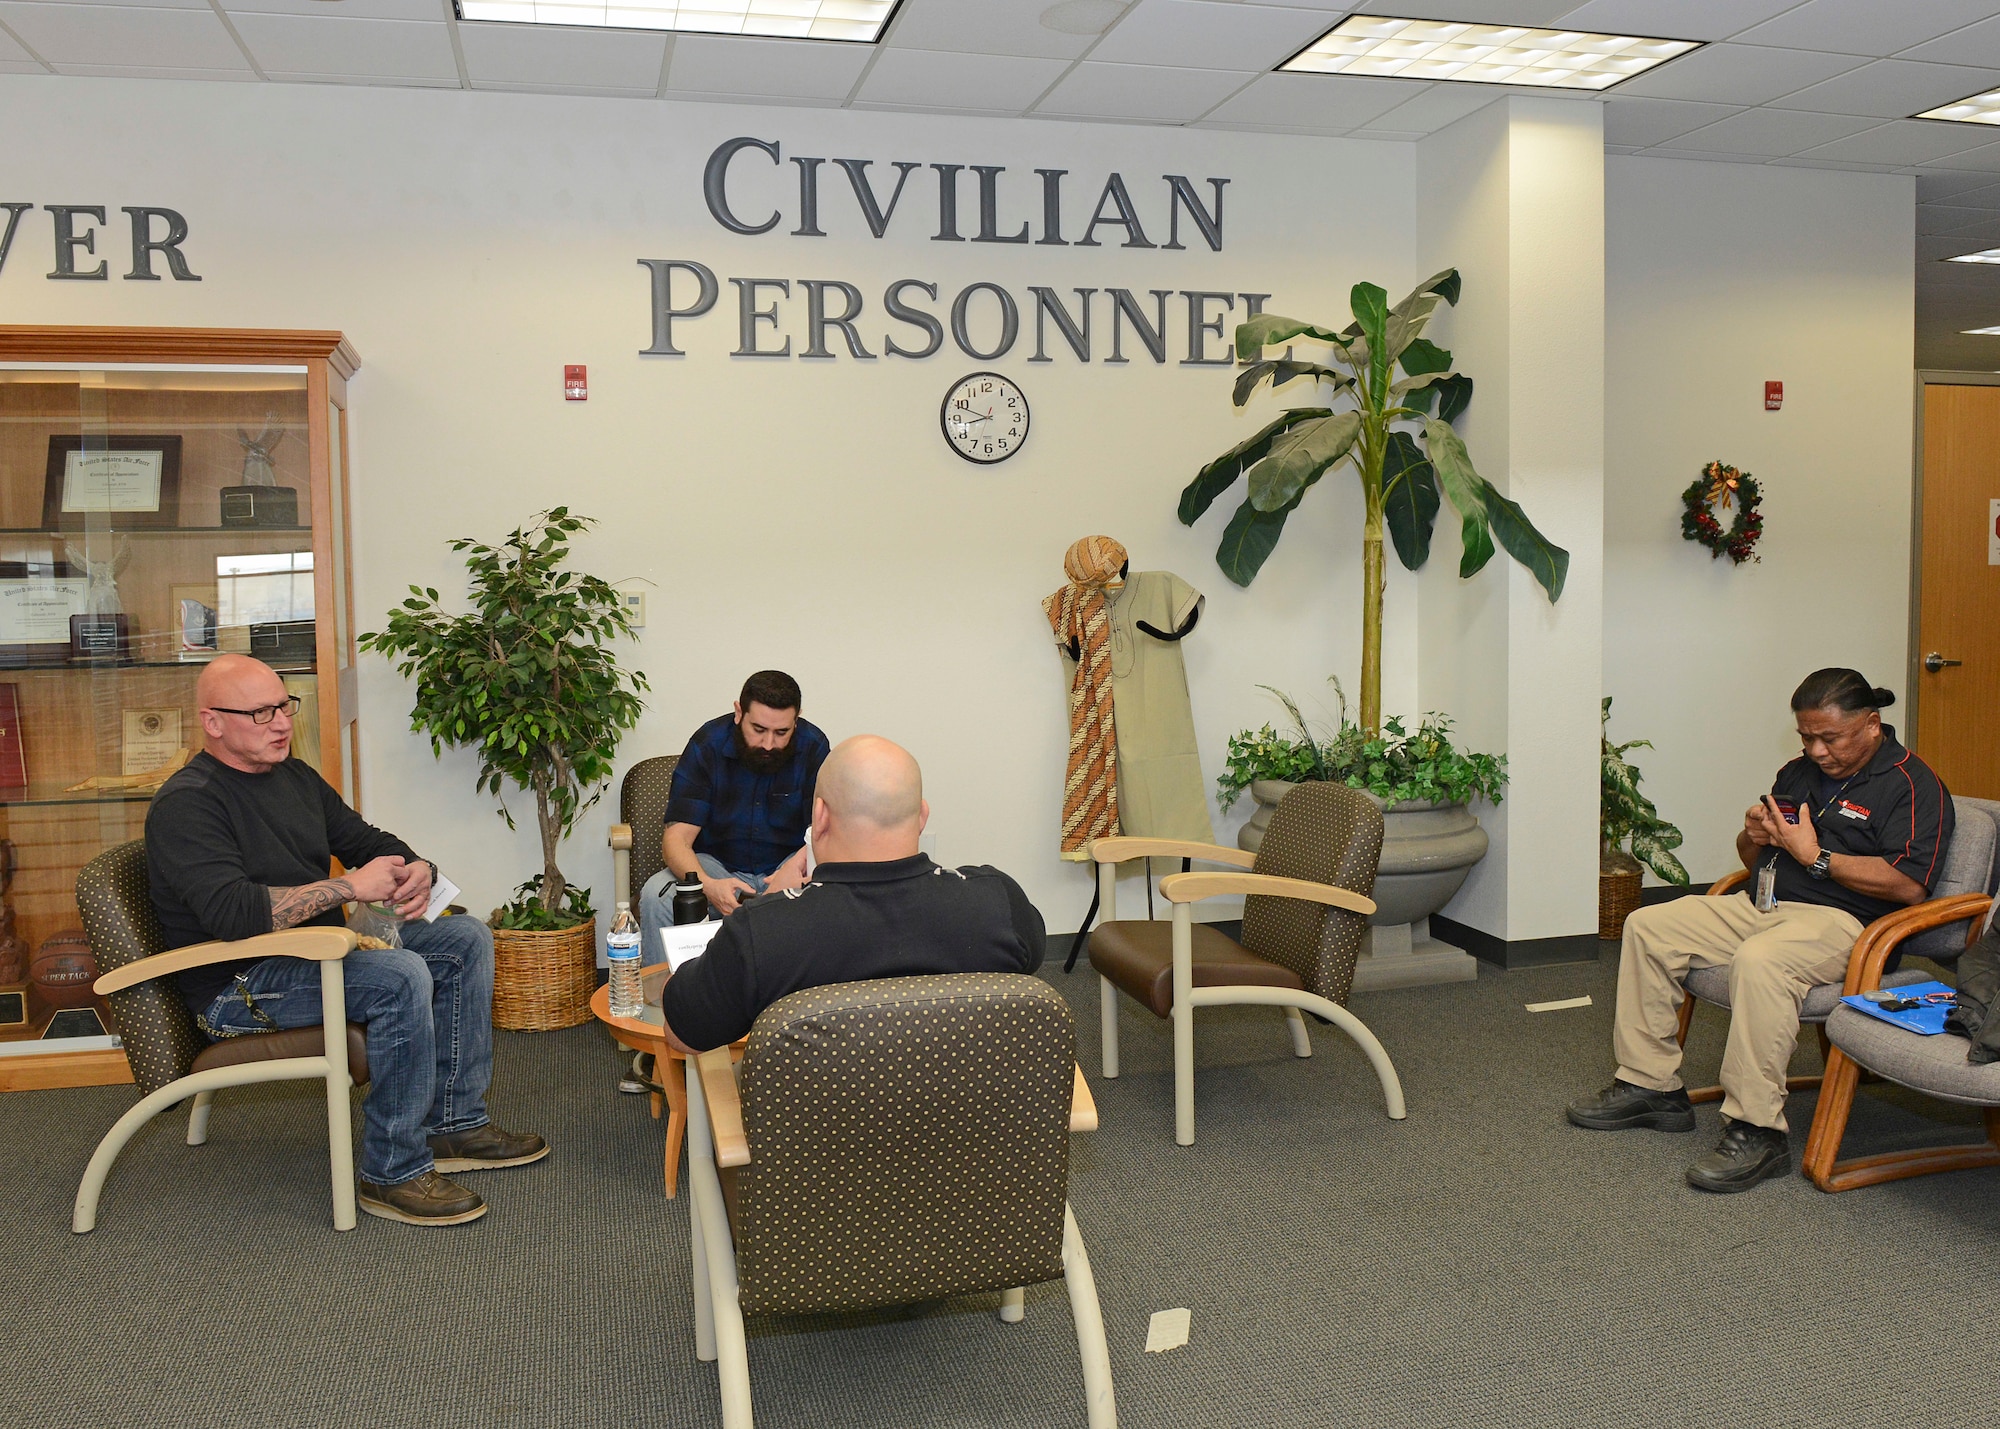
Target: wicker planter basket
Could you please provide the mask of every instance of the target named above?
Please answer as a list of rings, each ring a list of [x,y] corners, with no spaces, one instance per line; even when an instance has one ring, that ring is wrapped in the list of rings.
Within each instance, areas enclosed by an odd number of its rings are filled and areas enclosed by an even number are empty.
[[[501,1029],[525,1031],[555,1030],[578,1025],[590,1018],[589,1000],[596,986],[596,940],[594,919],[571,928],[555,931],[493,930],[495,953],[493,1024]]]
[[[1620,940],[1626,919],[1640,907],[1643,872],[1638,862],[1623,854],[1603,856],[1600,861],[1599,912],[1598,937],[1602,940]]]

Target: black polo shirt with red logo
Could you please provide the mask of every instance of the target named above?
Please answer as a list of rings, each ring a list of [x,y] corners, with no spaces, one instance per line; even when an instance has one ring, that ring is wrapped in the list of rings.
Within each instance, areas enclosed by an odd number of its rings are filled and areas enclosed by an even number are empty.
[[[1812,819],[1822,849],[1838,854],[1879,857],[1930,892],[1934,887],[1956,819],[1950,794],[1934,770],[1898,742],[1893,726],[1883,725],[1884,740],[1869,764],[1848,780],[1830,780],[1803,755],[1784,766],[1777,774],[1771,793],[1798,801],[1802,818]],[[1838,907],[1866,924],[1903,906],[1863,894],[1830,878],[1812,879],[1805,865],[1776,849],[1776,899]]]

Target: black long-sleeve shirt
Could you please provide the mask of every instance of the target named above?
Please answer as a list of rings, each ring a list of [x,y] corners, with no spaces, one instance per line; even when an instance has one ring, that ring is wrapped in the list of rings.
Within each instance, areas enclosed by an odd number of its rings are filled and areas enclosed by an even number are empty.
[[[366,823],[310,765],[295,757],[263,773],[240,772],[203,751],[169,779],[152,801],[145,824],[150,895],[171,949],[212,940],[237,940],[272,931],[271,888],[310,885],[330,877],[332,857],[353,868],[386,854],[418,859],[405,842]],[[254,959],[194,968],[178,975],[178,986],[187,1004],[199,1013]],[[343,920],[337,906],[305,922],[338,926]]]

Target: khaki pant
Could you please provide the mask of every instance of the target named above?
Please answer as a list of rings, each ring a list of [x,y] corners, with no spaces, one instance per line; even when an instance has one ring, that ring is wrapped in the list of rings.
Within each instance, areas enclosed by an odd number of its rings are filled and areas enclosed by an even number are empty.
[[[1733,1006],[1720,1080],[1726,1094],[1723,1115],[1764,1127],[1785,1129],[1786,1074],[1799,1032],[1799,1011],[1806,994],[1813,985],[1841,981],[1863,924],[1846,912],[1819,905],[1781,901],[1770,913],[1758,912],[1748,894],[1719,897],[1689,896],[1639,910],[1625,922],[1613,1043],[1620,1080],[1662,1092],[1680,1087],[1681,1048],[1675,1043],[1685,975],[1690,968],[1727,967]]]

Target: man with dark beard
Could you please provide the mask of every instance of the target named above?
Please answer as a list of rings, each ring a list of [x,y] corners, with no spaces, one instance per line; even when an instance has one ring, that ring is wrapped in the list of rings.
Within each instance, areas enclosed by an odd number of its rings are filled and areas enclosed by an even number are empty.
[[[800,888],[806,880],[806,839],[815,784],[830,747],[827,736],[800,715],[802,696],[796,680],[781,671],[765,670],[748,678],[732,711],[702,725],[689,740],[673,775],[663,834],[664,869],[647,882],[640,897],[644,960],[657,961],[662,952],[656,930],[671,924],[671,885],[685,874],[697,874],[714,910],[727,916],[745,896]]]

